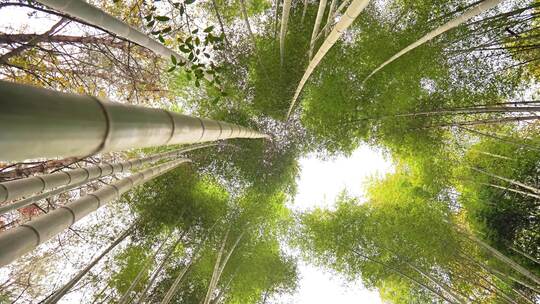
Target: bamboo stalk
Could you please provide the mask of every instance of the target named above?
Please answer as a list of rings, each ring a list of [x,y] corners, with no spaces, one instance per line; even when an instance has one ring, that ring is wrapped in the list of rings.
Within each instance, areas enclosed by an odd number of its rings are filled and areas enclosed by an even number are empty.
[[[68,94],[40,88],[0,81],[0,131],[0,141],[2,145],[0,152],[0,160],[17,160],[41,157],[73,156],[90,155],[97,153],[156,146],[206,142],[232,138],[263,138],[267,136],[240,126],[218,121],[193,117],[160,109],[147,108],[102,101],[94,97]]]
[[[129,235],[133,232],[134,224],[133,224],[125,231],[110,245],[97,257],[61,288],[54,293],[51,297],[44,302],[44,304],[52,304],[56,303],[72,289],[80,280],[83,277],[106,255],[119,244]]]
[[[181,242],[182,238],[185,234],[184,232],[169,249],[169,250],[166,255],[160,263],[157,268],[152,275],[150,279],[142,293],[138,301],[138,303],[144,303],[152,286],[164,267],[178,246],[179,243]]]
[[[310,42],[309,52],[308,55],[308,59],[311,60],[312,58],[313,52],[315,45],[315,38],[319,32],[321,22],[325,11],[327,0],[320,0],[317,13],[316,18],[314,25]]]
[[[100,9],[82,0],[37,0],[37,2],[59,11],[108,31],[144,47],[159,55],[170,62],[172,56],[176,58],[178,62],[184,62],[189,68],[193,64],[183,55],[168,48],[154,39],[122,21],[114,17]],[[209,81],[213,80],[212,75],[205,73],[204,77]]]
[[[181,154],[193,150],[218,145],[215,143],[195,145],[169,152],[166,152],[146,157],[114,164],[106,163],[100,165],[70,170],[56,172],[39,176],[36,176],[0,183],[0,203],[10,200],[15,200],[31,194],[62,186],[67,186],[38,195],[16,202],[12,204],[0,207],[0,214],[13,210],[27,206],[37,201],[82,185],[102,177],[124,172],[164,159],[177,157]]]
[[[155,262],[157,255],[160,253],[172,234],[172,230],[168,236],[164,239],[160,245],[150,258],[148,257],[137,274],[135,278],[131,283],[127,290],[124,293],[118,302],[118,304],[126,304],[131,302],[132,297],[132,293],[136,288],[142,280],[144,275],[150,266],[152,262]]]
[[[79,220],[111,201],[119,197],[133,188],[169,171],[175,168],[179,165],[191,161],[187,159],[177,159],[119,180],[96,191],[67,204],[55,210],[10,230],[4,233],[0,234],[0,267],[5,266],[21,256],[65,230]]]
[[[280,62],[281,66],[283,66],[285,51],[285,39],[287,31],[288,22],[291,5],[292,0],[284,0],[283,5],[282,12],[282,16],[280,32]]]
[[[311,60],[301,80],[297,87],[289,108],[287,115],[287,119],[289,118],[303,87],[315,69],[329,50],[342,35],[345,31],[353,22],[368,4],[369,4],[370,0],[353,0],[339,21],[322,44],[315,55]]]
[[[453,19],[441,26],[430,32],[413,43],[404,48],[384,62],[370,73],[362,82],[363,84],[376,73],[390,63],[412,50],[419,46],[452,29],[464,23],[474,17],[494,7],[504,0],[485,0],[477,6],[464,12],[463,14]]]

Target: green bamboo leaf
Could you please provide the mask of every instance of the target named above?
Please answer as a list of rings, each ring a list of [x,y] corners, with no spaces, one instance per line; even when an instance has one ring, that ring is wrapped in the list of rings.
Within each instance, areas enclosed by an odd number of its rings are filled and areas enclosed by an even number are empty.
[[[195,2],[195,0],[187,0],[183,2],[187,5],[191,4]]]
[[[175,56],[173,55],[171,55],[171,60],[174,65],[177,65],[177,60]]]
[[[176,66],[173,66],[167,70],[167,72],[171,72],[175,70],[176,68]]]
[[[214,28],[213,24],[212,26],[210,26],[205,29],[204,30],[205,33],[208,33],[212,32],[212,31]]]

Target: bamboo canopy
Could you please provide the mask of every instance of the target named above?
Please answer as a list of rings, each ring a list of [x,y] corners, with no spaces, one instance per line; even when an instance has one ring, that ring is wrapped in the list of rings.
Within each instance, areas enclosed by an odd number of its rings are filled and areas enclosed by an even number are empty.
[[[452,29],[464,23],[470,19],[494,7],[504,0],[485,0],[477,6],[467,11],[461,15],[453,19],[441,26],[430,32],[418,40],[403,49],[394,55],[374,70],[363,80],[363,84],[376,73],[383,68],[398,58],[419,46],[451,29]]]
[[[58,189],[24,199],[8,205],[0,206],[0,214],[30,205],[36,201],[64,192],[102,177],[124,172],[161,160],[168,158],[176,158],[181,154],[196,149],[218,145],[214,143],[195,145],[188,147],[128,161],[121,162],[116,164],[104,163],[100,165],[70,170],[62,171],[38,176],[34,176],[6,182],[0,183],[0,203],[10,200],[16,200],[31,194],[48,190],[58,187],[65,186]]]
[[[184,62],[188,67],[193,64],[181,54],[168,48],[144,33],[88,3],[83,0],[36,0],[37,2],[76,18],[106,30],[146,48],[159,55],[167,60],[171,60],[171,56],[174,56],[178,62]],[[209,82],[213,79],[212,75],[205,73],[205,77]]]
[[[2,145],[0,152],[0,160],[11,161],[42,157],[75,156],[87,156],[102,152],[119,151],[130,149],[176,144],[200,143],[233,138],[267,138],[267,135],[239,126],[223,122],[184,115],[164,110],[106,102],[95,97],[70,94],[24,85],[0,81],[0,131],[0,141]]]
[[[339,21],[322,44],[315,55],[311,60],[296,90],[287,114],[287,118],[289,118],[304,85],[322,59],[330,49],[368,4],[369,4],[370,0],[354,0],[349,6]]]
[[[24,254],[29,252],[39,245],[47,241],[71,226],[76,222],[99,208],[109,202],[119,197],[131,189],[148,181],[173,169],[182,163],[191,162],[187,159],[177,159],[119,180],[96,191],[80,198],[26,223],[0,234],[0,268],[7,265]]]

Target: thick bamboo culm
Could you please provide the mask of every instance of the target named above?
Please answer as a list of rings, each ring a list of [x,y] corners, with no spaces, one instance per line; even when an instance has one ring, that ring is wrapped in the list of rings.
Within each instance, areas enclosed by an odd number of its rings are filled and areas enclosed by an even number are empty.
[[[130,149],[175,144],[185,144],[205,142],[234,138],[266,138],[267,136],[240,126],[218,121],[188,116],[160,109],[149,108],[102,101],[95,97],[63,93],[36,87],[0,81],[0,144],[0,161],[14,161],[41,157],[76,156],[87,156],[102,152],[119,151]]]
[[[133,27],[118,19],[98,8],[82,0],[37,0],[37,2],[76,18],[103,29],[109,32],[124,38],[148,49],[166,59],[170,61],[172,55],[176,58],[178,62],[183,62],[190,66],[193,64],[181,54],[172,50]],[[205,78],[211,82],[213,78],[212,75],[205,73]]]
[[[370,0],[353,0],[339,21],[334,27],[328,36],[322,44],[313,58],[309,55],[310,61],[306,70],[296,89],[287,114],[288,119],[291,115],[297,100],[305,84],[322,59],[336,42],[364,9],[369,4]]]
[[[0,206],[0,214],[13,210],[27,206],[38,200],[66,191],[102,177],[124,172],[164,159],[177,157],[183,153],[197,149],[217,145],[216,143],[196,145],[168,152],[158,154],[147,157],[122,162],[114,164],[107,163],[103,163],[99,165],[57,172],[38,176],[34,176],[6,182],[0,183],[0,203],[11,200],[16,200],[28,195],[48,190],[62,186],[67,186],[56,190],[47,192],[21,200],[5,206]]]
[[[58,208],[33,220],[14,228],[0,234],[0,267],[7,265],[16,259],[65,230],[79,220],[111,201],[119,197],[136,186],[140,185],[150,180],[175,168],[179,165],[191,161],[187,159],[177,159],[155,167],[147,169],[141,172],[119,180],[109,185],[104,186],[96,191]]]

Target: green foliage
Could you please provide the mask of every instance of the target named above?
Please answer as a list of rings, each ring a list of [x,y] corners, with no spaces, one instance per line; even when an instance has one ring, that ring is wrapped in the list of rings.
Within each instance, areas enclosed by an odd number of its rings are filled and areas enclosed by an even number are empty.
[[[156,232],[170,230],[176,227],[186,230],[191,227],[199,227],[206,230],[222,217],[226,210],[229,197],[228,193],[212,178],[200,176],[188,166],[181,166],[176,169],[147,183],[141,187],[128,199],[131,206],[138,215],[139,223],[143,230]]]
[[[144,267],[148,257],[148,250],[145,246],[137,245],[132,245],[123,250],[122,252],[115,256],[115,265],[120,268],[112,274],[109,280],[109,284],[122,296],[128,289],[130,285],[134,280],[142,269],[145,269],[141,283],[137,285],[134,291],[139,292],[144,288],[149,276],[149,269]]]
[[[512,251],[509,247],[515,247],[534,256],[539,254],[536,247],[540,240],[536,232],[540,229],[540,223],[535,215],[538,204],[538,199],[521,194],[489,186],[491,184],[518,190],[524,189],[473,170],[472,168],[478,168],[487,172],[538,187],[537,179],[540,159],[536,150],[518,146],[488,138],[482,140],[471,146],[464,158],[464,165],[456,169],[456,184],[459,194],[459,201],[466,212],[467,222],[495,247],[525,265],[530,269],[534,269],[540,273],[540,266]],[[517,142],[535,144],[540,139],[538,131],[534,128],[520,129],[505,128],[496,130]]]

